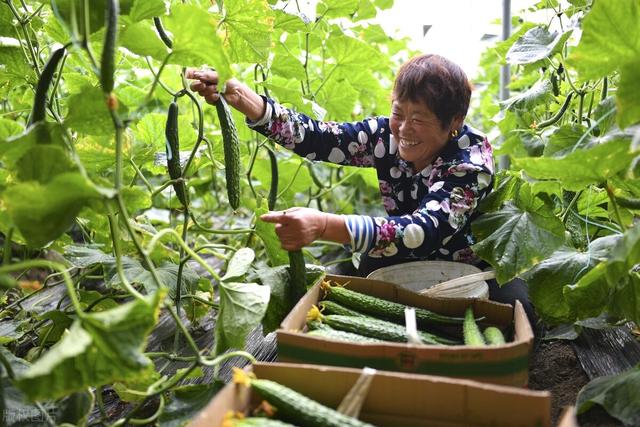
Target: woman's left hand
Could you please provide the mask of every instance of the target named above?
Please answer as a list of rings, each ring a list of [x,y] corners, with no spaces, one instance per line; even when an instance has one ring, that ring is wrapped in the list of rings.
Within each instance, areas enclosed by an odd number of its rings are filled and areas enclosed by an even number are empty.
[[[312,243],[314,241],[322,237],[327,228],[327,223],[330,215],[311,208],[301,207],[295,207],[282,211],[275,211],[264,214],[259,218],[264,221],[275,224],[275,231],[281,242],[282,248],[289,251],[297,250]]]

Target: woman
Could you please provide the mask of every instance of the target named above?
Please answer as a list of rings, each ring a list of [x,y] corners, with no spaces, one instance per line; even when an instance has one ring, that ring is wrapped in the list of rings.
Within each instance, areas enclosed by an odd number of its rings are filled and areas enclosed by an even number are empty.
[[[471,95],[471,87],[465,74],[459,66],[438,55],[421,55],[410,60],[401,67],[395,81],[392,94],[391,116],[371,118],[355,123],[320,122],[283,107],[273,100],[262,97],[243,84],[233,79],[226,82],[224,95],[228,103],[246,116],[248,126],[298,154],[314,161],[327,161],[339,164],[376,168],[383,202],[388,217],[374,217],[363,215],[338,215],[307,208],[294,208],[261,216],[262,220],[273,223],[284,249],[297,250],[320,238],[350,245],[353,251],[361,253],[360,274],[365,275],[380,267],[415,260],[444,260],[468,263],[486,267],[470,248],[473,240],[469,224],[478,216],[477,205],[491,190],[494,179],[494,165],[491,146],[483,134],[464,123]],[[213,105],[219,98],[216,73],[211,71],[190,71],[188,77],[197,80],[190,86]],[[524,302],[529,313],[534,314],[527,297],[526,285],[522,281],[501,290],[493,280],[490,284],[490,297],[495,300],[512,303],[517,298]]]

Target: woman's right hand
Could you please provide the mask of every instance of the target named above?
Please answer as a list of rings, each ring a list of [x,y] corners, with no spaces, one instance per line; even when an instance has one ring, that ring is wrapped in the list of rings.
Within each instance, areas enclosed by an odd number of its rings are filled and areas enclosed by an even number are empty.
[[[263,99],[250,88],[234,78],[229,79],[225,81],[222,88],[218,87],[219,80],[217,72],[212,70],[196,69],[188,69],[186,73],[186,78],[194,80],[189,87],[204,98],[207,103],[212,104],[216,104],[222,94],[229,105],[242,113],[251,120],[256,121],[260,119],[264,115],[265,107],[265,103]],[[219,89],[223,90],[221,93]]]

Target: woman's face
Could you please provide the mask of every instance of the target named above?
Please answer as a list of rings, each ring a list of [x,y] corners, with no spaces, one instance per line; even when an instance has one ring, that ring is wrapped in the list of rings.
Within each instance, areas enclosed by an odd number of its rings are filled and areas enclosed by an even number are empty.
[[[421,103],[415,103],[409,100],[405,101],[394,100],[392,104],[390,122],[391,132],[397,144],[401,158],[412,163],[418,171],[423,169],[434,160],[450,138],[449,134],[450,130],[448,127],[442,128],[439,120],[431,110]]]

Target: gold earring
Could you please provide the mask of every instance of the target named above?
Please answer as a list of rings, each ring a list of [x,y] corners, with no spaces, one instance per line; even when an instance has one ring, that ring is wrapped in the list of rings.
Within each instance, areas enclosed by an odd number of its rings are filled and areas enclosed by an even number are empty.
[[[459,133],[457,129],[455,129],[450,131],[450,137],[453,138],[457,137]]]

